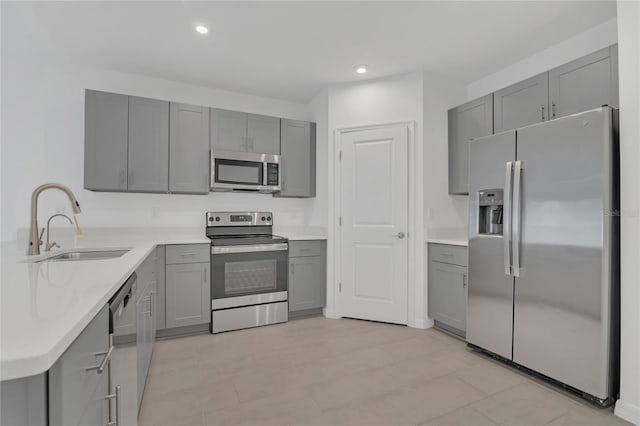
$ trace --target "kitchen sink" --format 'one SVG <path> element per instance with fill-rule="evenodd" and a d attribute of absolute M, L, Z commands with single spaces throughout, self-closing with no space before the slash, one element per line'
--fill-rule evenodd
<path fill-rule="evenodd" d="M 103 260 L 116 258 L 120 257 L 130 251 L 129 249 L 115 249 L 113 250 L 100 250 L 74 251 L 66 252 L 50 256 L 36 261 L 37 262 L 50 262 L 71 261 L 94 260 Z"/>

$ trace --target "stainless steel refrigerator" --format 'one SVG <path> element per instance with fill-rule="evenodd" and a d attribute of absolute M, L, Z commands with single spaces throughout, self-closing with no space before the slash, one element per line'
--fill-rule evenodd
<path fill-rule="evenodd" d="M 466 340 L 471 344 L 556 381 L 605 406 L 614 401 L 618 392 L 619 324 L 619 263 L 617 111 L 606 107 L 474 140 L 470 142 L 469 190 L 469 268 Z"/>

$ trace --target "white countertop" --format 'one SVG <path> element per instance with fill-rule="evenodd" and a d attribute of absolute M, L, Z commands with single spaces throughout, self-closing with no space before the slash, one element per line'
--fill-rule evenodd
<path fill-rule="evenodd" d="M 118 258 L 105 260 L 27 263 L 26 244 L 13 242 L 2 244 L 0 299 L 0 381 L 9 380 L 39 374 L 48 370 L 148 255 L 157 245 L 211 243 L 201 228 L 147 229 L 121 229 L 85 229 L 86 237 L 68 239 L 57 252 L 78 248 L 132 248 L 129 252 Z M 280 234 L 294 240 L 327 239 L 317 232 L 294 232 L 279 229 Z M 51 255 L 47 253 L 33 259 Z"/>
<path fill-rule="evenodd" d="M 448 228 L 442 228 L 440 229 L 431 229 L 426 231 L 425 239 L 427 243 L 442 244 L 461 246 L 468 246 L 468 238 L 466 229 Z"/>

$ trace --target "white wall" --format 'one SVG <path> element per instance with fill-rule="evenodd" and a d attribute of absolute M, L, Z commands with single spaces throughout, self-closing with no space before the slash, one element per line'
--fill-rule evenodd
<path fill-rule="evenodd" d="M 400 122 L 415 122 L 415 163 L 419 169 L 416 173 L 416 194 L 412 195 L 415 206 L 411 214 L 417 215 L 418 235 L 410 236 L 410 257 L 414 255 L 415 263 L 414 270 L 410 271 L 414 277 L 409 286 L 409 326 L 422 327 L 426 326 L 425 295 L 423 275 L 422 249 L 423 245 L 423 206 L 422 161 L 422 143 L 423 120 L 422 105 L 422 72 L 406 74 L 352 84 L 333 85 L 328 88 L 328 134 L 329 138 L 328 153 L 328 188 L 334 188 L 335 153 L 334 136 L 336 129 L 351 127 Z M 330 240 L 328 244 L 329 263 L 328 268 L 328 293 L 327 316 L 336 316 L 335 287 L 337 272 L 334 267 L 335 245 L 338 241 Z M 329 229 L 335 229 L 335 215 L 331 213 L 328 218 Z M 333 212 L 335 206 L 331 195 L 328 200 L 328 211 Z"/>
<path fill-rule="evenodd" d="M 621 372 L 620 399 L 616 405 L 616 414 L 640 426 L 640 282 L 638 278 L 640 274 L 640 172 L 638 168 L 640 161 L 640 75 L 640 2 L 618 1 L 619 84 L 620 94 L 620 140 L 621 162 L 621 343 Z"/>
<path fill-rule="evenodd" d="M 425 72 L 423 76 L 423 105 L 424 175 L 425 203 L 424 218 L 427 229 L 446 228 L 466 229 L 468 213 L 468 195 L 448 195 L 448 121 L 447 110 L 465 101 L 466 89 L 461 83 L 436 75 Z"/>
<path fill-rule="evenodd" d="M 467 100 L 471 100 L 495 91 L 571 61 L 617 42 L 617 24 L 614 18 L 575 36 L 526 58 L 472 83 L 467 86 Z"/>
<path fill-rule="evenodd" d="M 309 104 L 310 120 L 316 122 L 316 197 L 310 203 L 310 207 L 311 211 L 308 220 L 308 226 L 310 227 L 326 229 L 328 221 L 328 156 L 329 136 L 328 117 L 329 119 L 328 88 L 324 88 L 315 96 Z"/>
<path fill-rule="evenodd" d="M 16 229 L 28 227 L 31 191 L 44 182 L 60 182 L 73 189 L 84 211 L 78 218 L 83 227 L 101 226 L 149 227 L 162 226 L 204 226 L 204 212 L 214 210 L 274 210 L 276 225 L 305 226 L 315 200 L 273 198 L 269 195 L 216 193 L 204 196 L 188 195 L 100 193 L 83 190 L 84 88 L 101 90 L 303 120 L 311 119 L 311 114 L 307 105 L 112 71 L 88 68 L 64 62 L 42 39 L 26 36 L 2 37 L 2 134 L 1 161 L 3 210 L 1 232 L 2 241 L 16 239 Z M 40 221 L 59 210 L 70 213 L 69 203 L 62 193 L 47 191 L 41 195 Z M 3 6 L 2 34 L 23 34 L 25 28 L 13 28 L 11 18 Z"/>

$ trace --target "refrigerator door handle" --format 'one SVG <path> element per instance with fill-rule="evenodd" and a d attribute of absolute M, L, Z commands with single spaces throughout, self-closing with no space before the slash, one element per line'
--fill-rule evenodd
<path fill-rule="evenodd" d="M 512 229 L 512 245 L 513 267 L 513 275 L 516 277 L 520 277 L 520 255 L 519 255 L 521 227 L 521 184 L 522 162 L 517 160 L 514 164 L 513 202 Z"/>
<path fill-rule="evenodd" d="M 503 243 L 504 269 L 505 275 L 509 276 L 512 274 L 511 261 L 511 252 L 510 248 L 511 240 L 511 202 L 512 178 L 513 162 L 510 161 L 506 163 L 503 208 L 504 212 L 503 217 Z"/>

